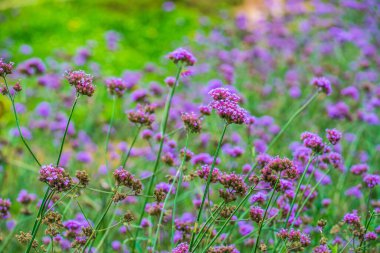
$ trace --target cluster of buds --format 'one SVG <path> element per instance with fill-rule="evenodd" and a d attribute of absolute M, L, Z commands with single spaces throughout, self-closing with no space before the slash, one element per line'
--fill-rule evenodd
<path fill-rule="evenodd" d="M 295 166 L 292 161 L 287 158 L 283 158 L 275 157 L 270 160 L 261 171 L 263 181 L 270 183 L 273 187 L 275 185 L 278 180 L 280 175 L 283 177 L 288 177 L 286 178 L 292 179 L 296 178 L 297 174 L 297 171 Z"/>
<path fill-rule="evenodd" d="M 109 78 L 105 81 L 108 90 L 111 95 L 115 95 L 119 97 L 122 97 L 126 91 L 128 87 L 126 82 L 123 79 L 119 78 Z"/>
<path fill-rule="evenodd" d="M 238 251 L 234 245 L 224 245 L 222 246 L 216 246 L 211 248 L 206 252 L 209 253 L 239 253 L 239 249 Z"/>
<path fill-rule="evenodd" d="M 237 195 L 242 196 L 247 192 L 247 186 L 244 181 L 244 179 L 240 176 L 233 173 L 229 174 L 223 174 L 218 178 L 219 183 L 223 185 L 225 189 L 220 189 L 219 191 L 221 199 L 222 197 L 227 203 L 236 200 L 237 196 Z"/>
<path fill-rule="evenodd" d="M 283 240 L 287 240 L 287 248 L 291 248 L 295 251 L 304 251 L 304 248 L 310 245 L 311 241 L 309 235 L 306 234 L 298 230 L 290 229 L 292 230 L 288 231 L 286 229 L 282 229 L 276 234 L 276 236 Z"/>
<path fill-rule="evenodd" d="M 145 213 L 146 211 L 149 215 L 154 216 L 160 216 L 161 212 L 163 209 L 163 203 L 159 203 L 156 202 L 152 203 L 148 203 L 145 208 Z"/>
<path fill-rule="evenodd" d="M 182 113 L 181 118 L 185 126 L 186 130 L 192 133 L 200 133 L 201 129 L 201 119 L 195 115 L 196 114 L 192 112 L 190 113 Z"/>
<path fill-rule="evenodd" d="M 322 153 L 325 149 L 325 145 L 323 142 L 322 138 L 316 134 L 309 132 L 305 132 L 301 134 L 301 139 L 303 142 L 304 146 L 311 149 L 314 153 L 318 154 Z"/>
<path fill-rule="evenodd" d="M 171 251 L 173 252 L 171 253 L 189 253 L 189 245 L 186 243 L 181 243 Z"/>
<path fill-rule="evenodd" d="M 59 234 L 59 231 L 62 227 L 63 229 L 62 219 L 62 215 L 56 212 L 48 212 L 44 217 L 42 221 L 43 224 L 47 225 L 47 229 L 45 230 L 45 234 L 53 237 Z"/>
<path fill-rule="evenodd" d="M 9 63 L 4 62 L 2 58 L 0 58 L 0 76 L 4 77 L 9 74 L 12 74 L 13 70 L 14 63 L 13 62 L 9 62 Z"/>
<path fill-rule="evenodd" d="M 57 191 L 57 192 L 61 192 L 69 190 L 72 186 L 72 180 L 68 173 L 61 167 L 57 167 L 51 164 L 49 165 L 43 165 L 39 172 L 40 175 L 39 180 L 48 184 L 51 189 Z"/>
<path fill-rule="evenodd" d="M 191 160 L 194 155 L 194 153 L 188 149 L 184 149 L 184 148 L 180 150 L 180 156 L 185 158 L 186 163 L 187 162 Z"/>
<path fill-rule="evenodd" d="M 142 184 L 140 180 L 135 178 L 132 174 L 127 171 L 122 167 L 119 167 L 119 168 L 115 170 L 113 174 L 116 181 L 117 185 L 121 186 L 125 186 L 131 189 L 134 193 L 136 195 L 140 194 L 142 190 Z"/>
<path fill-rule="evenodd" d="M 326 95 L 330 95 L 332 91 L 331 84 L 329 80 L 327 78 L 323 77 L 316 77 L 311 80 L 311 84 L 319 89 L 319 91 L 325 93 Z"/>
<path fill-rule="evenodd" d="M 154 120 L 155 119 L 153 114 L 155 110 L 155 107 L 151 105 L 144 105 L 144 106 L 139 104 L 138 106 L 137 104 L 137 109 L 133 111 L 128 112 L 128 118 L 132 123 L 137 124 L 141 126 L 145 126 L 150 127 Z"/>
<path fill-rule="evenodd" d="M 22 213 L 26 215 L 30 215 L 31 213 L 28 208 L 28 205 L 36 199 L 36 195 L 34 194 L 30 194 L 25 190 L 21 190 L 18 196 L 17 201 L 23 205 Z"/>
<path fill-rule="evenodd" d="M 169 190 L 171 194 L 175 194 L 175 187 L 171 187 L 171 185 L 163 182 L 162 182 L 158 184 L 157 184 L 154 192 L 154 196 L 157 202 L 159 203 L 163 201 L 166 197 L 166 196 L 169 192 Z"/>
<path fill-rule="evenodd" d="M 88 173 L 84 170 L 82 171 L 77 171 L 76 173 L 76 177 L 79 181 L 79 185 L 82 187 L 86 187 L 89 183 L 89 177 Z"/>
<path fill-rule="evenodd" d="M 206 180 L 207 182 L 210 173 L 210 169 L 211 169 L 209 165 L 203 165 L 197 172 L 197 174 L 200 178 Z M 220 173 L 218 168 L 214 168 L 212 172 L 211 178 L 210 180 L 211 183 L 215 183 L 218 182 Z"/>
<path fill-rule="evenodd" d="M 135 220 L 135 218 L 132 212 L 128 210 L 127 211 L 123 216 L 123 221 L 124 221 L 128 223 L 133 222 L 131 221 Z"/>
<path fill-rule="evenodd" d="M 4 199 L 0 198 L 0 219 L 7 219 L 9 216 L 9 211 L 11 204 L 10 200 L 8 199 Z"/>
<path fill-rule="evenodd" d="M 329 141 L 332 145 L 336 145 L 340 140 L 342 137 L 342 133 L 339 131 L 335 129 L 326 129 L 326 136 Z"/>
<path fill-rule="evenodd" d="M 235 211 L 236 207 L 237 206 L 226 206 L 221 210 L 220 215 L 221 217 L 226 219 L 230 217 L 233 212 Z"/>
<path fill-rule="evenodd" d="M 168 59 L 172 60 L 175 64 L 180 63 L 184 64 L 188 66 L 192 66 L 196 63 L 196 59 L 193 54 L 188 51 L 187 50 L 182 48 L 179 48 L 174 51 L 168 54 L 167 57 Z"/>
<path fill-rule="evenodd" d="M 32 240 L 32 236 L 28 231 L 28 233 L 21 231 L 20 232 L 20 233 L 15 236 L 17 240 L 20 244 L 25 245 L 30 244 L 28 243 Z M 35 239 L 32 244 L 32 248 L 35 249 L 37 249 L 39 246 L 38 242 Z"/>
<path fill-rule="evenodd" d="M 250 208 L 250 216 L 252 220 L 253 221 L 259 224 L 260 223 L 263 221 L 264 210 L 260 207 L 256 206 L 254 206 Z"/>
<path fill-rule="evenodd" d="M 180 239 L 178 240 L 182 242 L 186 241 L 190 241 L 191 237 L 191 234 L 193 230 L 192 222 L 188 220 L 177 219 L 175 220 L 176 236 Z"/>
<path fill-rule="evenodd" d="M 66 71 L 65 73 L 65 77 L 69 83 L 70 85 L 75 87 L 78 94 L 85 95 L 91 97 L 95 91 L 95 88 L 93 84 L 93 78 L 91 75 L 87 74 L 83 71 L 79 70 L 80 71 Z"/>
<path fill-rule="evenodd" d="M 247 111 L 240 107 L 237 103 L 240 101 L 240 97 L 228 89 L 222 88 L 217 88 L 210 91 L 209 94 L 214 100 L 210 103 L 210 107 L 216 110 L 217 114 L 229 124 L 233 123 L 237 124 L 241 124 L 246 123 L 249 117 Z"/>

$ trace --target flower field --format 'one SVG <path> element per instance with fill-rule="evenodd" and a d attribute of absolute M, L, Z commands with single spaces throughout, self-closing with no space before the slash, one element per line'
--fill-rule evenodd
<path fill-rule="evenodd" d="M 81 252 L 178 253 L 337 252 L 374 253 L 380 251 L 380 168 L 380 3 L 376 0 L 282 1 L 280 13 L 273 11 L 277 1 L 263 1 L 267 12 L 260 19 L 237 7 L 239 3 L 198 1 L 155 2 L 146 0 L 129 5 L 121 1 L 96 0 L 91 8 L 86 1 L 79 1 L 11 7 L 0 12 L 0 181 L 0 252 Z"/>

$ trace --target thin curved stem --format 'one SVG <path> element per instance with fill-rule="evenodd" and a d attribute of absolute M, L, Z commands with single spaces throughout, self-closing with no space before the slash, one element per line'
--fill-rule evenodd
<path fill-rule="evenodd" d="M 228 123 L 226 122 L 219 140 L 217 148 L 215 152 L 212 164 L 210 168 L 209 174 L 207 180 L 206 186 L 203 195 L 201 204 L 198 213 L 196 221 L 194 225 L 194 226 L 190 243 L 189 247 L 189 251 L 191 252 L 193 244 L 195 238 L 195 234 L 197 230 L 198 225 L 200 222 L 203 209 L 204 205 L 207 195 L 208 194 L 212 176 L 213 171 L 215 167 L 217 158 L 226 132 L 228 125 Z"/>
<path fill-rule="evenodd" d="M 182 65 L 178 65 L 178 67 L 175 82 L 167 99 L 163 116 L 163 119 L 161 123 L 161 139 L 160 143 L 159 148 L 153 170 L 153 172 L 152 176 L 149 181 L 148 186 L 146 193 L 146 195 L 150 195 L 152 190 L 156 175 L 160 162 L 161 155 L 167 127 L 167 123 L 171 106 L 173 96 L 174 96 L 177 85 L 178 85 L 180 74 L 182 70 Z M 148 202 L 148 198 L 145 198 L 144 202 L 141 209 L 139 219 L 137 220 L 138 224 L 141 224 L 142 219 L 143 219 L 145 207 Z M 136 251 L 135 250 L 137 240 L 133 240 L 132 245 L 132 252 Z M 134 239 L 135 239 L 139 236 L 140 229 L 137 229 L 135 233 Z"/>
<path fill-rule="evenodd" d="M 56 164 L 56 166 L 59 166 L 59 164 L 61 157 L 67 133 L 71 119 L 77 103 L 78 99 L 80 95 L 81 94 L 77 93 L 71 110 L 64 133 L 60 147 L 60 149 L 58 157 Z"/>
<path fill-rule="evenodd" d="M 299 182 L 298 183 L 295 194 L 292 200 L 290 208 L 288 213 L 287 216 L 284 226 L 285 229 L 287 225 L 289 220 L 294 206 L 299 192 L 301 186 L 306 174 L 309 167 L 314 158 L 314 157 L 313 153 L 310 157 L 308 162 L 301 177 Z"/>
<path fill-rule="evenodd" d="M 116 102 L 116 97 L 114 94 L 112 98 L 113 102 L 112 105 L 112 109 L 110 123 L 109 123 L 106 137 L 105 150 L 105 156 L 106 168 L 108 168 L 108 160 L 107 156 L 109 147 L 108 148 L 109 144 L 110 135 L 111 133 L 113 124 L 115 112 Z"/>
<path fill-rule="evenodd" d="M 139 135 L 140 131 L 142 127 L 143 126 L 139 126 L 136 134 L 133 140 L 126 156 L 123 160 L 122 163 L 121 162 L 123 168 L 125 168 L 127 162 L 130 156 L 131 152 L 132 149 L 135 144 L 136 141 Z"/>
<path fill-rule="evenodd" d="M 184 151 L 185 149 L 185 152 L 179 168 L 169 188 L 169 190 L 167 194 L 163 203 L 162 210 L 160 214 L 159 220 L 157 226 L 156 232 L 154 237 L 153 240 L 152 252 L 155 252 L 155 247 L 156 249 L 157 242 L 159 239 L 160 232 L 160 228 L 161 226 L 165 208 L 168 201 L 173 188 L 175 183 L 176 182 L 178 177 L 180 177 L 182 170 L 182 168 L 185 162 L 186 157 L 186 153 L 188 142 L 188 138 L 189 134 L 187 133 L 186 141 Z M 175 195 L 176 197 L 179 189 L 179 186 L 177 186 Z M 176 212 L 172 213 L 172 218 L 174 224 L 174 217 L 175 213 Z M 175 206 L 175 201 L 174 204 Z"/>
<path fill-rule="evenodd" d="M 262 229 L 264 222 L 265 219 L 270 205 L 274 195 L 275 194 L 277 185 L 279 181 L 280 177 L 279 177 L 276 182 L 273 188 L 273 190 L 268 203 L 265 210 L 262 222 L 260 224 L 258 234 L 256 239 L 254 251 L 251 251 L 255 253 L 256 253 L 258 246 L 260 242 L 260 238 Z"/>
<path fill-rule="evenodd" d="M 221 228 L 216 235 L 208 245 L 203 249 L 202 253 L 205 253 L 215 242 L 219 237 L 228 223 L 229 223 L 231 219 L 240 208 L 248 199 L 249 197 L 252 193 L 255 187 L 256 186 L 252 187 L 251 187 L 247 194 L 245 196 L 240 202 L 238 205 L 228 218 L 224 223 Z M 195 251 L 191 251 L 189 252 L 193 252 Z"/>
<path fill-rule="evenodd" d="M 15 118 L 17 128 L 21 139 L 24 145 L 32 156 L 35 161 L 38 165 L 40 168 L 41 166 L 41 164 L 34 153 L 31 149 L 24 137 L 21 130 L 18 117 L 17 114 L 14 98 L 12 96 L 10 92 L 6 78 L 3 75 L 3 77 L 6 87 L 8 93 L 8 97 L 10 98 L 12 106 L 13 113 Z"/>

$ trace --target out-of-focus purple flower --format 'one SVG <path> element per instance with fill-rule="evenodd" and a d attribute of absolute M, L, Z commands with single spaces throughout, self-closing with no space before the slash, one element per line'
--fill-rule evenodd
<path fill-rule="evenodd" d="M 24 44 L 22 45 L 21 45 L 19 50 L 20 52 L 21 53 L 25 55 L 28 55 L 32 53 L 33 51 L 32 47 L 28 45 Z"/>
<path fill-rule="evenodd" d="M 360 95 L 359 91 L 356 87 L 352 86 L 348 86 L 350 87 L 347 87 L 341 90 L 341 95 L 343 96 L 350 97 L 354 100 L 356 101 L 359 100 Z"/>
<path fill-rule="evenodd" d="M 175 9 L 175 5 L 174 2 L 170 1 L 165 1 L 162 5 L 162 9 L 167 12 L 170 12 L 174 10 Z"/>
<path fill-rule="evenodd" d="M 45 118 L 49 117 L 49 116 L 51 112 L 51 108 L 49 103 L 47 102 L 41 102 L 35 109 L 36 113 L 40 116 Z"/>
<path fill-rule="evenodd" d="M 9 199 L 4 199 L 0 198 L 0 219 L 5 219 L 9 218 L 9 210 L 11 206 L 11 203 Z"/>
<path fill-rule="evenodd" d="M 186 243 L 182 243 L 180 244 L 172 250 L 172 253 L 189 253 L 189 245 Z"/>
<path fill-rule="evenodd" d="M 357 212 L 355 209 L 352 213 L 348 213 L 344 215 L 343 221 L 347 224 L 352 225 L 356 225 L 354 226 L 360 225 L 360 216 L 358 216 Z"/>
<path fill-rule="evenodd" d="M 311 83 L 312 85 L 317 87 L 319 90 L 327 95 L 330 95 L 332 91 L 331 84 L 331 83 L 327 78 L 323 77 L 316 77 L 312 79 Z"/>
<path fill-rule="evenodd" d="M 342 133 L 335 129 L 326 129 L 326 136 L 328 140 L 329 140 L 332 145 L 336 145 L 340 140 L 342 137 Z"/>
<path fill-rule="evenodd" d="M 27 205 L 29 204 L 36 199 L 36 195 L 34 194 L 30 194 L 24 189 L 20 191 L 18 197 L 17 196 L 17 201 L 22 204 Z"/>
<path fill-rule="evenodd" d="M 65 77 L 71 86 L 75 86 L 77 93 L 91 97 L 93 94 L 95 90 L 95 88 L 93 84 L 93 77 L 90 75 L 81 70 L 77 71 L 66 71 L 65 73 Z"/>
<path fill-rule="evenodd" d="M 123 79 L 119 78 L 109 78 L 105 80 L 108 91 L 111 95 L 115 95 L 119 97 L 122 97 L 127 89 L 127 85 L 125 81 Z"/>
<path fill-rule="evenodd" d="M 355 175 L 361 175 L 367 172 L 368 170 L 369 169 L 367 164 L 356 164 L 352 166 L 350 171 Z"/>
<path fill-rule="evenodd" d="M 372 174 L 368 174 L 363 177 L 363 180 L 365 184 L 366 184 L 368 188 L 373 188 L 379 184 L 380 184 L 380 176 L 378 175 Z"/>
<path fill-rule="evenodd" d="M 313 249 L 313 253 L 330 253 L 331 251 L 328 247 L 327 245 L 320 245 L 318 246 Z"/>
<path fill-rule="evenodd" d="M 188 66 L 192 66 L 196 63 L 196 59 L 193 54 L 186 50 L 182 48 L 179 48 L 174 51 L 168 54 L 167 57 L 167 58 L 171 60 L 175 63 L 177 64 L 179 62 L 184 64 Z"/>
<path fill-rule="evenodd" d="M 86 163 L 91 163 L 93 159 L 91 153 L 84 151 L 80 151 L 82 152 L 78 152 L 76 158 L 79 162 Z"/>
<path fill-rule="evenodd" d="M 41 59 L 37 58 L 31 58 L 19 64 L 17 68 L 17 71 L 28 76 L 43 74 L 46 70 L 45 64 L 43 63 Z"/>
<path fill-rule="evenodd" d="M 9 74 L 12 74 L 13 70 L 14 63 L 12 62 L 6 63 L 8 62 L 4 62 L 2 58 L 0 58 L 0 76 L 5 76 Z"/>

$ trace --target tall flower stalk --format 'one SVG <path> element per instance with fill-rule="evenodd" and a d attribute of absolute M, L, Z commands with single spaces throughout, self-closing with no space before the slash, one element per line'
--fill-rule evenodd
<path fill-rule="evenodd" d="M 177 65 L 177 72 L 175 78 L 174 83 L 170 81 L 169 84 L 171 86 L 171 90 L 166 101 L 163 116 L 160 129 L 161 137 L 159 148 L 153 170 L 149 181 L 147 190 L 145 195 L 149 196 L 152 191 L 156 176 L 157 171 L 159 167 L 161 155 L 165 138 L 167 126 L 168 119 L 172 101 L 174 95 L 179 82 L 180 75 L 184 66 L 193 66 L 196 62 L 196 58 L 188 51 L 184 49 L 180 48 L 172 52 L 167 55 L 167 58 L 172 61 Z M 140 214 L 137 224 L 140 225 L 145 213 L 144 211 L 146 206 L 148 202 L 147 196 L 144 200 Z M 136 251 L 135 250 L 137 237 L 138 237 L 140 230 L 136 229 L 132 244 L 132 252 Z"/>

